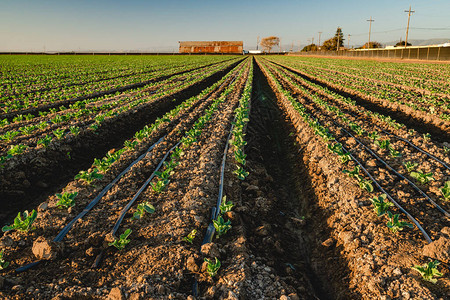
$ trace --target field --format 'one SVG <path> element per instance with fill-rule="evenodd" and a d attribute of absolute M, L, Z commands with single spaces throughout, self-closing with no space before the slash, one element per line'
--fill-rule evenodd
<path fill-rule="evenodd" d="M 0 298 L 15 299 L 288 299 L 445 299 L 450 298 L 450 65 L 405 63 L 283 56 L 13 56 L 0 56 L 0 224 L 3 228 L 0 240 Z"/>

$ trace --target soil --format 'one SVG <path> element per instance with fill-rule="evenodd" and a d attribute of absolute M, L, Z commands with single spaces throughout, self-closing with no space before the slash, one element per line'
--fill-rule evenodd
<path fill-rule="evenodd" d="M 0 272 L 0 298 L 13 299 L 338 299 L 447 299 L 450 291 L 449 269 L 450 228 L 443 218 L 432 224 L 433 242 L 427 244 L 416 227 L 393 234 L 386 226 L 387 217 L 376 217 L 370 199 L 375 195 L 361 189 L 356 181 L 342 172 L 346 167 L 328 150 L 327 145 L 302 118 L 276 84 L 275 79 L 301 103 L 349 147 L 357 145 L 333 124 L 338 120 L 283 78 L 291 75 L 259 58 L 248 58 L 234 68 L 228 68 L 231 77 L 207 95 L 200 96 L 157 128 L 137 145 L 135 150 L 126 151 L 96 183 L 90 186 L 81 180 L 64 179 L 50 185 L 51 193 L 41 192 L 40 201 L 26 206 L 38 209 L 38 217 L 33 225 L 35 229 L 27 233 L 8 231 L 0 239 L 0 245 L 10 266 Z M 219 194 L 220 170 L 235 112 L 247 81 L 251 63 L 254 73 L 249 122 L 245 129 L 247 178 L 240 180 L 235 174 L 234 146 L 230 145 L 226 158 L 224 181 L 224 194 L 235 206 L 222 217 L 233 226 L 227 233 L 210 241 L 203 241 Z M 82 152 L 87 163 L 69 161 L 66 167 L 74 173 L 89 167 L 95 157 L 116 151 L 114 141 L 121 142 L 176 105 L 168 100 L 167 106 L 138 111 L 124 118 L 125 126 L 112 122 L 99 133 L 100 143 L 93 144 L 92 153 Z M 164 191 L 157 194 L 150 185 L 144 188 L 133 207 L 126 213 L 117 233 L 111 231 L 122 211 L 168 152 L 195 125 L 201 131 L 190 146 L 184 146 Z M 440 155 L 440 141 L 426 141 L 418 134 L 406 135 L 409 128 L 393 129 L 371 117 L 315 90 L 299 79 L 309 92 L 329 103 L 334 103 L 354 121 L 368 129 L 377 126 L 411 140 L 436 155 Z M 83 210 L 85 206 L 123 170 L 161 138 L 165 137 L 123 176 L 86 215 L 76 221 L 65 238 L 58 242 L 53 241 L 58 232 Z M 439 269 L 443 274 L 435 284 L 425 282 L 412 266 L 425 264 L 430 259 L 440 259 Z M 436 173 L 436 179 L 442 182 L 449 173 L 409 147 L 405 152 L 406 157 L 414 157 Z M 388 185 L 398 184 L 361 150 L 356 155 Z M 58 208 L 53 192 L 78 192 L 75 206 L 69 209 Z M 179 103 L 218 81 L 224 72 L 179 95 Z M 122 251 L 107 246 L 127 229 L 131 230 L 130 241 Z M 148 202 L 154 206 L 155 213 L 146 213 L 138 220 L 132 220 L 137 204 Z M 220 259 L 221 265 L 216 276 L 208 276 L 205 259 Z M 210 119 L 200 126 L 198 121 L 214 105 L 218 105 Z M 45 259 L 25 272 L 15 272 L 16 268 L 38 260 Z M 402 166 L 381 151 L 376 152 L 402 171 Z M 410 190 L 405 190 L 403 197 L 422 203 Z M 184 239 L 194 228 L 198 231 L 191 244 Z M 395 141 L 393 147 L 404 147 L 403 141 Z M 429 214 L 429 207 L 424 207 L 422 214 Z M 268 70 L 282 75 L 270 76 Z"/>

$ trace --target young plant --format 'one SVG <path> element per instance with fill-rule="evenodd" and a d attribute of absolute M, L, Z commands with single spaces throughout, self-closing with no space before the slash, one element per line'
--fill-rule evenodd
<path fill-rule="evenodd" d="M 4 249 L 0 251 L 0 270 L 3 270 L 7 268 L 9 264 L 9 262 L 5 261 L 4 256 Z"/>
<path fill-rule="evenodd" d="M 65 134 L 65 130 L 62 128 L 60 128 L 52 131 L 53 133 L 57 139 L 61 139 L 64 135 Z"/>
<path fill-rule="evenodd" d="M 218 238 L 222 235 L 226 233 L 233 226 L 229 225 L 231 224 L 231 221 L 229 220 L 225 222 L 222 216 L 219 215 L 217 219 L 218 220 L 213 220 L 213 223 L 217 234 L 216 238 Z"/>
<path fill-rule="evenodd" d="M 358 164 L 357 167 L 356 165 L 352 171 L 347 170 L 343 170 L 343 173 L 347 174 L 348 176 L 353 178 L 359 176 L 360 168 L 360 167 Z"/>
<path fill-rule="evenodd" d="M 423 134 L 423 138 L 426 142 L 427 141 L 431 139 L 431 134 L 429 133 L 425 133 L 427 134 Z"/>
<path fill-rule="evenodd" d="M 408 173 L 410 173 L 415 170 L 418 165 L 418 163 L 415 163 L 407 161 L 408 162 L 404 162 L 403 164 L 406 169 Z"/>
<path fill-rule="evenodd" d="M 395 204 L 389 201 L 385 201 L 387 196 L 388 195 L 384 194 L 380 195 L 380 196 L 372 198 L 371 201 L 374 207 L 374 210 L 377 214 L 377 216 L 381 216 L 388 212 L 388 209 Z"/>
<path fill-rule="evenodd" d="M 62 207 L 69 208 L 74 206 L 75 204 L 75 200 L 74 200 L 78 194 L 78 192 L 68 193 L 70 192 L 65 192 L 61 194 L 59 193 L 58 193 L 54 195 L 60 200 L 56 203 L 58 207 Z"/>
<path fill-rule="evenodd" d="M 237 164 L 237 169 L 233 172 L 240 180 L 244 180 L 249 174 L 249 172 L 245 170 L 242 166 L 238 165 Z"/>
<path fill-rule="evenodd" d="M 91 172 L 85 171 L 80 171 L 75 177 L 75 179 L 80 179 L 85 181 L 89 184 L 91 184 L 95 179 L 99 179 L 103 178 L 103 175 L 98 173 L 98 171 L 99 170 L 95 169 Z"/>
<path fill-rule="evenodd" d="M 403 221 L 399 221 L 399 214 L 397 214 L 393 215 L 390 211 L 387 211 L 388 215 L 391 220 L 392 221 L 387 222 L 387 227 L 394 233 L 401 231 L 406 227 L 413 228 L 413 225 L 407 222 Z"/>
<path fill-rule="evenodd" d="M 439 277 L 443 276 L 443 274 L 439 272 L 437 268 L 436 268 L 440 263 L 440 262 L 436 260 L 432 262 L 428 262 L 428 263 L 421 266 L 416 266 L 412 267 L 412 269 L 417 271 L 421 274 L 423 279 L 430 282 L 434 284 L 435 284 L 438 280 L 432 277 Z"/>
<path fill-rule="evenodd" d="M 373 131 L 373 132 L 368 134 L 368 137 L 373 141 L 375 141 L 379 139 L 380 137 L 380 136 L 377 131 Z"/>
<path fill-rule="evenodd" d="M 142 218 L 145 212 L 150 213 L 150 214 L 155 212 L 155 207 L 148 202 L 146 202 L 138 205 L 134 214 L 133 215 L 132 220 L 136 220 Z"/>
<path fill-rule="evenodd" d="M 16 145 L 12 145 L 8 151 L 7 154 L 11 155 L 12 156 L 22 154 L 24 150 L 28 148 L 28 146 L 20 144 Z"/>
<path fill-rule="evenodd" d="M 71 126 L 69 129 L 71 133 L 75 136 L 77 136 L 80 132 L 80 128 L 76 126 Z"/>
<path fill-rule="evenodd" d="M 225 195 L 222 199 L 222 201 L 220 207 L 220 212 L 223 214 L 227 212 L 231 211 L 232 207 L 234 206 L 232 202 L 230 201 L 227 202 L 226 200 L 226 196 Z"/>
<path fill-rule="evenodd" d="M 48 147 L 48 146 L 52 140 L 52 137 L 50 135 L 46 135 L 46 136 L 38 140 L 37 144 L 39 145 L 43 145 L 44 147 Z"/>
<path fill-rule="evenodd" d="M 207 259 L 209 258 L 204 258 L 204 261 L 207 262 L 207 273 L 208 273 L 210 277 L 212 277 L 216 276 L 219 269 L 220 269 L 221 265 L 220 261 L 215 256 L 215 261 Z"/>
<path fill-rule="evenodd" d="M 128 140 L 124 142 L 124 146 L 130 150 L 134 150 L 136 147 L 138 143 L 137 141 L 130 141 Z"/>
<path fill-rule="evenodd" d="M 390 141 L 387 139 L 383 140 L 377 140 L 374 142 L 379 148 L 384 149 L 388 149 L 390 145 Z"/>
<path fill-rule="evenodd" d="M 409 175 L 418 181 L 422 184 L 426 184 L 433 180 L 434 180 L 432 172 L 428 173 L 425 173 L 419 170 L 415 171 L 412 171 Z"/>
<path fill-rule="evenodd" d="M 374 189 L 372 184 L 370 180 L 365 180 L 362 176 L 358 175 L 356 178 L 358 179 L 358 182 L 361 189 L 365 190 L 370 193 L 373 192 Z"/>
<path fill-rule="evenodd" d="M 14 220 L 14 223 L 8 226 L 4 226 L 2 229 L 3 233 L 12 230 L 16 230 L 24 232 L 28 232 L 30 230 L 35 229 L 31 227 L 33 223 L 37 217 L 37 212 L 33 209 L 31 213 L 30 213 L 26 210 L 24 211 L 23 216 L 24 219 L 22 219 L 20 211 Z"/>
<path fill-rule="evenodd" d="M 109 246 L 113 246 L 117 248 L 119 250 L 123 250 L 125 247 L 130 241 L 131 240 L 127 239 L 129 235 L 130 235 L 132 231 L 131 229 L 127 229 L 124 233 L 120 235 L 119 239 L 115 239 L 114 242 L 109 243 Z"/>
<path fill-rule="evenodd" d="M 439 189 L 445 201 L 449 201 L 450 199 L 450 181 L 446 181 L 443 187 Z"/>
<path fill-rule="evenodd" d="M 191 244 L 193 243 L 193 239 L 194 239 L 197 232 L 196 228 L 195 230 L 194 228 L 187 236 L 183 238 L 183 240 Z"/>

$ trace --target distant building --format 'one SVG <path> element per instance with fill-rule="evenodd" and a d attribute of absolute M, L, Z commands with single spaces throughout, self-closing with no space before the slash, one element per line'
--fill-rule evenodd
<path fill-rule="evenodd" d="M 179 44 L 179 53 L 218 53 L 239 54 L 243 54 L 243 41 L 180 41 Z"/>

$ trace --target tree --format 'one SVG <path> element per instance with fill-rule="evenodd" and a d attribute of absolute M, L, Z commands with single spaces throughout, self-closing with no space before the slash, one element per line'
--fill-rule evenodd
<path fill-rule="evenodd" d="M 315 44 L 311 44 L 306 46 L 300 51 L 304 52 L 313 51 L 317 51 L 318 49 L 318 48 Z"/>
<path fill-rule="evenodd" d="M 338 39 L 339 41 L 339 48 L 342 47 L 343 47 L 344 43 L 343 33 L 341 28 L 339 26 L 337 29 L 334 37 L 329 39 L 323 42 L 322 49 L 326 50 L 330 50 L 334 51 L 337 50 Z"/>
<path fill-rule="evenodd" d="M 274 36 L 270 36 L 268 37 L 262 38 L 260 44 L 264 49 L 264 50 L 269 52 L 270 53 L 272 48 L 277 45 L 279 45 L 279 37 Z"/>
<path fill-rule="evenodd" d="M 405 45 L 405 41 L 401 41 L 401 39 L 399 42 L 394 45 L 394 47 L 404 47 Z M 412 46 L 412 44 L 410 43 L 406 43 L 406 46 Z"/>
<path fill-rule="evenodd" d="M 370 46 L 369 48 L 371 49 L 378 48 L 382 48 L 382 46 L 379 42 L 373 41 L 370 42 Z M 361 49 L 368 49 L 368 44 L 369 43 L 365 43 L 362 47 L 359 48 Z"/>

